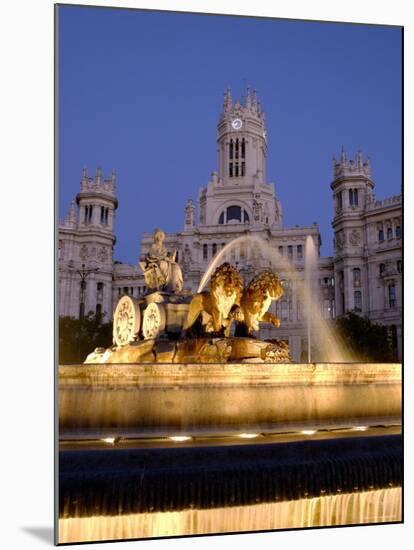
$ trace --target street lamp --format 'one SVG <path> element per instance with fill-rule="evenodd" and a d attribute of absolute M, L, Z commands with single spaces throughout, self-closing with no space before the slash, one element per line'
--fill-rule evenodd
<path fill-rule="evenodd" d="M 86 288 L 86 280 L 90 273 L 95 273 L 99 271 L 99 268 L 86 268 L 84 263 L 82 264 L 81 269 L 77 269 L 76 272 L 80 277 L 80 316 L 79 314 L 80 319 L 83 319 L 84 315 L 85 292 Z"/>

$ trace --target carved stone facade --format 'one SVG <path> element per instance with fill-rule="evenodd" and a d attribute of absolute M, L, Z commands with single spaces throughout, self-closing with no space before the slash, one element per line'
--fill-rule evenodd
<path fill-rule="evenodd" d="M 284 227 L 281 204 L 277 197 L 275 184 L 266 180 L 267 138 L 264 113 L 256 95 L 248 90 L 244 102 L 233 102 L 230 91 L 226 91 L 217 129 L 218 160 L 207 186 L 199 189 L 197 205 L 190 199 L 184 209 L 183 227 L 179 232 L 165 235 L 164 246 L 169 253 L 177 252 L 176 261 L 183 271 L 184 289 L 195 293 L 212 259 L 229 242 L 238 237 L 255 236 L 262 238 L 294 265 L 297 274 L 290 278 L 281 265 L 278 271 L 284 282 L 284 296 L 270 309 L 281 321 L 280 330 L 269 326 L 261 330 L 260 338 L 288 339 L 293 361 L 305 357 L 306 339 L 303 312 L 304 308 L 299 289 L 304 278 L 305 244 L 308 234 L 313 238 L 316 249 L 320 250 L 321 238 L 317 224 L 307 227 Z M 318 272 L 320 305 L 326 319 L 332 319 L 349 310 L 356 311 L 390 327 L 390 334 L 401 355 L 402 246 L 401 233 L 402 204 L 400 196 L 378 201 L 374 198 L 370 163 L 359 151 L 355 160 L 349 160 L 343 150 L 339 162 L 334 159 L 332 188 L 334 203 L 334 257 L 319 257 Z M 110 317 L 121 295 L 127 294 L 138 299 L 148 290 L 139 264 L 148 254 L 153 243 L 153 227 L 142 237 L 140 255 L 135 266 L 113 261 L 115 194 L 115 177 L 104 181 L 99 170 L 94 180 L 83 173 L 80 192 L 77 197 L 78 211 L 73 202 L 66 219 L 59 227 L 59 306 L 61 315 L 79 316 L 82 293 L 78 271 L 84 263 L 87 269 L 100 269 L 87 275 L 84 312 L 100 310 Z M 258 272 L 269 267 L 269 261 L 253 248 L 240 243 L 224 259 L 239 269 L 246 283 Z"/>

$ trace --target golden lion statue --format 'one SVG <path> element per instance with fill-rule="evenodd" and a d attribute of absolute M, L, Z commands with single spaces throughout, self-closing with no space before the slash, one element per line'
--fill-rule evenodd
<path fill-rule="evenodd" d="M 203 292 L 195 295 L 190 303 L 189 310 L 186 321 L 183 328 L 187 330 L 191 328 L 201 314 L 202 316 L 202 326 L 206 332 L 219 334 L 224 330 L 224 335 L 228 336 L 230 332 L 230 328 L 232 320 L 231 314 L 233 309 L 239 307 L 243 289 L 243 283 L 240 275 L 236 269 L 227 263 L 224 263 L 213 272 L 210 281 L 210 292 Z"/>
<path fill-rule="evenodd" d="M 276 274 L 270 270 L 266 270 L 255 277 L 252 280 L 244 291 L 240 303 L 240 311 L 236 311 L 234 315 L 234 319 L 240 321 L 245 325 L 248 335 L 255 331 L 259 330 L 259 322 L 271 322 L 277 329 L 280 325 L 280 320 L 271 313 L 267 311 L 273 300 L 278 300 L 283 294 L 283 289 L 280 281 Z"/>

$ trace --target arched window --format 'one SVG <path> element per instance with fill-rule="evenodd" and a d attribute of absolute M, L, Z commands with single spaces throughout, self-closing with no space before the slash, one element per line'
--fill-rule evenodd
<path fill-rule="evenodd" d="M 203 246 L 203 259 L 206 260 L 208 259 L 208 246 L 209 245 L 205 244 Z"/>
<path fill-rule="evenodd" d="M 279 246 L 278 249 L 279 254 L 282 256 L 283 256 L 283 246 Z"/>
<path fill-rule="evenodd" d="M 349 202 L 350 206 L 358 206 L 358 190 L 356 189 L 349 189 Z"/>
<path fill-rule="evenodd" d="M 401 229 L 400 225 L 397 225 L 396 228 L 396 232 L 395 230 L 396 236 L 396 238 L 399 239 L 401 238 Z"/>
<path fill-rule="evenodd" d="M 382 275 L 385 273 L 386 268 L 385 263 L 380 263 L 379 266 L 379 274 Z"/>
<path fill-rule="evenodd" d="M 303 249 L 302 245 L 298 245 L 297 248 L 297 257 L 298 259 L 302 259 L 303 257 Z"/>
<path fill-rule="evenodd" d="M 355 286 L 359 286 L 360 285 L 361 277 L 361 272 L 360 268 L 354 268 L 353 271 L 353 282 Z"/>
<path fill-rule="evenodd" d="M 242 210 L 240 206 L 231 206 L 227 208 L 227 222 L 229 222 L 233 220 L 242 221 Z"/>
<path fill-rule="evenodd" d="M 241 156 L 243 160 L 245 157 L 245 138 L 242 139 L 241 148 Z"/>
<path fill-rule="evenodd" d="M 234 146 L 233 139 L 230 140 L 229 155 L 229 159 L 231 160 L 233 159 L 234 151 Z"/>
<path fill-rule="evenodd" d="M 387 229 L 387 239 L 390 240 L 391 240 L 393 236 L 392 233 L 392 228 L 390 225 Z"/>
<path fill-rule="evenodd" d="M 212 245 L 212 255 L 215 256 L 217 252 L 217 245 L 218 244 L 214 243 Z"/>
<path fill-rule="evenodd" d="M 237 137 L 235 145 L 235 158 L 238 159 L 239 159 L 239 140 Z"/>
<path fill-rule="evenodd" d="M 343 192 L 339 191 L 336 197 L 337 199 L 337 208 L 338 210 L 342 210 L 342 193 Z"/>
<path fill-rule="evenodd" d="M 249 223 L 249 216 L 247 211 L 239 206 L 233 205 L 226 208 L 220 215 L 218 220 L 218 224 L 224 224 L 237 222 L 242 223 Z"/>
<path fill-rule="evenodd" d="M 378 240 L 381 242 L 385 241 L 384 240 L 384 233 L 383 229 L 380 229 L 378 232 Z"/>

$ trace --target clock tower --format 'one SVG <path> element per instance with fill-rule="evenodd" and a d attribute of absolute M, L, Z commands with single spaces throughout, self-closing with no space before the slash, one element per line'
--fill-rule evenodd
<path fill-rule="evenodd" d="M 230 89 L 224 93 L 223 111 L 218 124 L 217 134 L 218 150 L 218 180 L 226 184 L 237 185 L 250 184 L 255 182 L 264 183 L 266 177 L 265 164 L 267 144 L 266 139 L 265 118 L 255 91 L 251 94 L 248 87 L 244 106 L 238 101 L 233 103 Z"/>
<path fill-rule="evenodd" d="M 282 223 L 281 206 L 275 195 L 275 185 L 266 181 L 266 167 L 267 139 L 264 113 L 258 100 L 256 90 L 252 94 L 248 88 L 243 102 L 233 101 L 230 89 L 225 92 L 222 112 L 217 125 L 217 146 L 218 150 L 217 171 L 213 172 L 208 185 L 199 191 L 199 226 L 212 226 L 234 224 L 241 224 L 244 231 L 251 227 L 280 227 Z"/>

